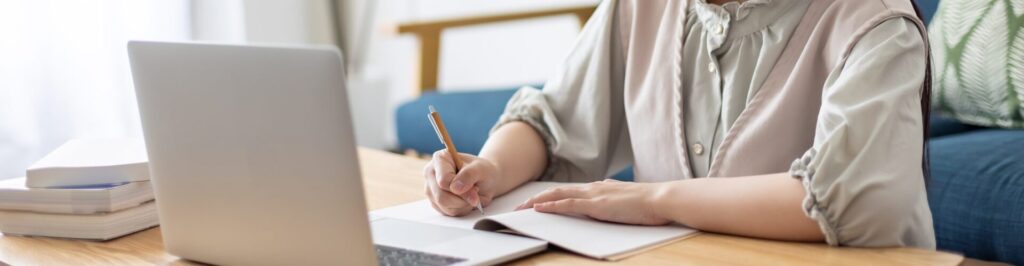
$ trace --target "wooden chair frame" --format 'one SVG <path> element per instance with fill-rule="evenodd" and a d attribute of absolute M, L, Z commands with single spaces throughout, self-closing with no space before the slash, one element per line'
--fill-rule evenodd
<path fill-rule="evenodd" d="M 444 30 L 452 28 L 478 25 L 562 15 L 572 15 L 576 16 L 582 27 L 595 10 L 597 6 L 581 6 L 577 7 L 568 7 L 535 11 L 531 11 L 480 16 L 430 21 L 416 22 L 400 24 L 398 28 L 398 33 L 412 33 L 418 37 L 420 50 L 419 69 L 419 93 L 430 91 L 437 88 L 440 58 L 441 37 Z"/>

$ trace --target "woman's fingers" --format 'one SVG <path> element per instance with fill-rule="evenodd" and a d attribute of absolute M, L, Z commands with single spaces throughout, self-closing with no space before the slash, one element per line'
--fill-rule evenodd
<path fill-rule="evenodd" d="M 446 191 L 440 190 L 438 194 L 435 196 L 437 204 L 443 209 L 450 210 L 445 214 L 454 215 L 459 215 L 463 214 L 463 210 L 471 208 L 471 205 L 464 199 L 456 195 Z"/>
<path fill-rule="evenodd" d="M 471 211 L 473 207 L 460 197 L 449 192 L 441 190 L 437 194 L 433 194 L 434 198 L 431 203 L 435 203 L 442 213 L 449 216 L 461 216 Z"/>
<path fill-rule="evenodd" d="M 468 154 L 457 154 L 462 162 L 462 167 L 456 171 L 451 155 L 443 150 L 434 153 L 433 158 L 424 168 L 425 185 L 426 194 L 435 208 L 444 215 L 455 216 L 464 215 L 472 211 L 478 205 L 483 206 L 488 205 L 494 196 L 493 188 L 488 185 L 490 181 L 500 175 L 495 166 L 488 161 Z"/>
<path fill-rule="evenodd" d="M 451 211 L 447 209 L 440 206 L 435 202 L 437 202 L 434 191 L 436 190 L 431 187 L 436 187 L 436 184 L 426 183 L 425 186 L 425 193 L 427 197 L 428 198 L 432 208 L 436 210 L 438 212 L 447 215 Z"/>
<path fill-rule="evenodd" d="M 472 210 L 472 206 L 467 203 L 466 200 L 456 195 L 442 189 L 438 185 L 436 179 L 435 171 L 429 165 L 425 171 L 425 184 L 427 197 L 430 199 L 432 205 L 435 209 L 443 214 L 450 216 L 457 216 L 465 214 Z"/>
<path fill-rule="evenodd" d="M 461 216 L 472 212 L 475 207 L 488 205 L 493 200 L 494 192 L 488 189 L 487 182 L 500 174 L 495 167 L 486 160 L 482 160 L 465 153 L 458 153 L 463 167 L 457 171 L 451 153 L 444 150 L 439 150 L 433 154 L 433 159 L 423 168 L 424 184 L 424 190 L 430 200 L 431 206 L 440 213 L 449 216 Z"/>
<path fill-rule="evenodd" d="M 577 186 L 567 186 L 552 188 L 546 190 L 532 197 L 526 202 L 517 207 L 516 210 L 520 210 L 533 207 L 537 204 L 572 198 L 583 198 L 586 196 L 585 189 L 581 186 L 575 185 Z"/>
<path fill-rule="evenodd" d="M 455 177 L 455 170 L 454 163 L 450 154 L 444 150 L 439 150 L 433 154 L 432 162 L 436 177 L 437 184 L 440 188 L 449 189 L 453 180 Z"/>
<path fill-rule="evenodd" d="M 458 173 L 454 175 L 454 179 L 451 183 L 450 187 L 448 187 L 450 192 L 460 195 L 464 195 L 470 190 L 474 188 L 476 184 L 480 179 L 479 169 L 472 164 L 467 163 L 465 168 L 461 169 Z"/>
<path fill-rule="evenodd" d="M 443 214 L 444 212 L 441 207 L 438 206 L 433 199 L 433 197 L 434 197 L 432 192 L 429 188 L 429 186 L 425 186 L 426 194 L 428 198 L 432 208 L 436 211 Z"/>
<path fill-rule="evenodd" d="M 592 200 L 588 199 L 570 198 L 535 204 L 534 209 L 540 212 L 564 214 L 578 216 L 591 216 L 594 209 L 594 204 Z"/>
<path fill-rule="evenodd" d="M 479 189 L 475 187 L 474 187 L 462 195 L 460 196 L 465 200 L 468 205 L 472 206 L 476 206 L 481 200 L 479 194 Z"/>
<path fill-rule="evenodd" d="M 463 195 L 468 191 L 474 187 L 481 177 L 478 167 L 471 163 L 473 160 L 472 156 L 467 156 L 463 154 L 458 154 L 463 164 L 463 169 L 456 170 L 451 155 L 445 149 L 434 153 L 433 161 L 439 187 L 443 189 L 458 195 Z"/>

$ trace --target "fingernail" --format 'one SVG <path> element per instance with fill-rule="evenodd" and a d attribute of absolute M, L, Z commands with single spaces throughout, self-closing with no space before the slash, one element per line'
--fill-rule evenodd
<path fill-rule="evenodd" d="M 477 204 L 479 201 L 479 196 L 477 195 L 470 195 L 468 199 L 469 202 L 468 203 L 472 205 L 477 205 Z"/>
<path fill-rule="evenodd" d="M 451 188 L 453 192 L 461 192 L 465 185 L 462 181 L 458 180 L 457 180 L 452 183 Z"/>

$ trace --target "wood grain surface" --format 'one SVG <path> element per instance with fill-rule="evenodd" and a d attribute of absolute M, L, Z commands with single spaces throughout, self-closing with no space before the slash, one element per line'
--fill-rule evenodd
<path fill-rule="evenodd" d="M 679 241 L 618 262 L 629 265 L 854 265 L 959 265 L 963 260 L 962 256 L 956 254 L 908 248 L 894 248 L 876 249 L 831 247 L 821 244 L 797 243 L 754 239 L 707 233 Z M 159 226 L 110 241 L 102 242 L 36 237 L 0 236 L 0 261 L 13 265 L 183 265 L 195 264 L 164 252 Z M 361 148 L 359 152 L 369 208 L 376 209 L 423 199 L 422 169 L 427 161 L 375 150 Z M 521 265 L 608 264 L 612 263 L 585 258 L 552 248 L 548 251 L 523 258 L 512 263 Z"/>

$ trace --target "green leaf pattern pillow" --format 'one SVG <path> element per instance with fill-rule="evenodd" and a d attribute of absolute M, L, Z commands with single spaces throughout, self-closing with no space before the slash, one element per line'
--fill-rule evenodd
<path fill-rule="evenodd" d="M 1024 0 L 942 0 L 929 30 L 933 59 L 933 105 L 937 112 L 953 117 L 962 122 L 975 125 L 1014 128 L 1024 127 L 1024 71 L 1024 32 L 1021 27 L 1024 22 Z"/>

